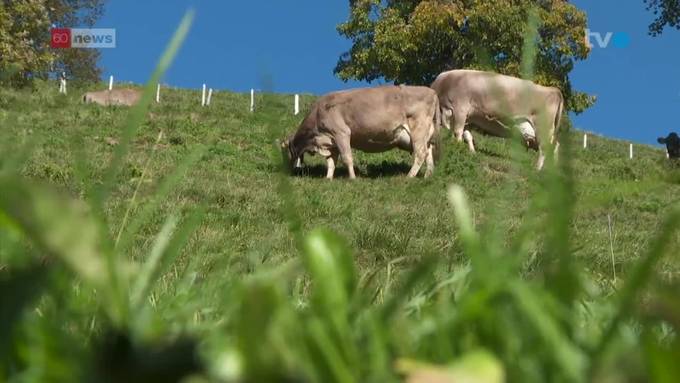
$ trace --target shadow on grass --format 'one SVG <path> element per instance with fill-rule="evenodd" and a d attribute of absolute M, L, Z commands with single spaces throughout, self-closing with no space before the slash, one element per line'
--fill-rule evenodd
<path fill-rule="evenodd" d="M 476 150 L 478 153 L 483 154 L 490 157 L 499 158 L 504 158 L 506 157 L 499 153 L 485 148 L 481 148 L 477 147 Z"/>
<path fill-rule="evenodd" d="M 401 162 L 389 162 L 385 161 L 379 164 L 369 164 L 364 168 L 355 166 L 355 171 L 358 178 L 365 178 L 374 179 L 388 177 L 398 177 L 407 175 L 412 165 Z M 293 175 L 297 177 L 325 178 L 327 173 L 327 169 L 325 165 L 319 164 L 305 166 L 303 169 L 294 172 Z M 334 178 L 344 179 L 348 177 L 348 172 L 346 167 L 341 165 L 336 168 Z"/>

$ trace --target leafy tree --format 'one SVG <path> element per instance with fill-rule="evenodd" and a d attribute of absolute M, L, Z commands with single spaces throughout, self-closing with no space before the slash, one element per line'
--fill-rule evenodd
<path fill-rule="evenodd" d="M 593 104 L 596 98 L 573 90 L 569 77 L 576 61 L 586 59 L 590 51 L 585 41 L 586 14 L 565 0 L 498 0 L 493 2 L 482 0 L 350 0 L 350 15 L 347 21 L 338 26 L 339 33 L 354 42 L 352 48 L 340 57 L 335 72 L 342 80 L 356 79 L 370 81 L 381 79 L 397 83 L 430 84 L 440 72 L 458 68 L 477 68 L 517 76 L 521 73 L 522 48 L 528 25 L 529 14 L 536 9 L 540 22 L 534 80 L 541 84 L 559 87 L 564 93 L 569 111 L 581 112 Z"/>
<path fill-rule="evenodd" d="M 50 48 L 50 29 L 51 25 L 67 27 L 91 27 L 103 13 L 103 0 L 0 0 L 0 81 L 15 86 L 26 85 L 32 78 L 48 78 L 51 73 L 66 72 L 69 77 L 89 81 L 99 80 L 101 72 L 97 65 L 100 51 L 92 49 L 64 49 L 58 50 Z"/>
<path fill-rule="evenodd" d="M 651 10 L 657 17 L 649 27 L 649 33 L 653 36 L 657 36 L 661 34 L 666 26 L 669 26 L 680 30 L 680 0 L 644 0 L 648 10 Z"/>
<path fill-rule="evenodd" d="M 48 12 L 42 0 L 2 0 L 0 4 L 0 81 L 14 85 L 23 85 L 34 77 L 46 77 L 48 70 L 54 58 L 54 54 L 49 48 L 49 28 L 50 24 Z"/>
<path fill-rule="evenodd" d="M 47 0 L 50 17 L 51 22 L 55 25 L 65 27 L 84 27 L 88 28 L 93 27 L 98 19 L 103 15 L 104 7 L 104 0 Z M 100 56 L 100 51 L 96 49 L 60 49 L 55 52 L 56 58 L 54 62 L 53 70 L 58 73 L 65 72 L 68 77 L 84 81 L 98 81 L 101 77 L 101 70 L 98 64 Z"/>

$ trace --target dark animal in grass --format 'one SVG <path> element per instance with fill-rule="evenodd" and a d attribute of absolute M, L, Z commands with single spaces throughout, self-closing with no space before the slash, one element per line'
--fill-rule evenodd
<path fill-rule="evenodd" d="M 666 146 L 668 154 L 670 159 L 676 159 L 680 158 L 680 138 L 676 132 L 672 132 L 665 138 L 662 137 L 658 138 L 658 143 Z"/>

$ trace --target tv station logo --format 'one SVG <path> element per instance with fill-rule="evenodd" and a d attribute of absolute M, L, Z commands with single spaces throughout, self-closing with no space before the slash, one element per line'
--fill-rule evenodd
<path fill-rule="evenodd" d="M 76 48 L 96 49 L 103 48 L 116 48 L 116 29 L 88 29 L 66 28 L 51 28 L 51 48 L 61 48 L 59 49 Z"/>

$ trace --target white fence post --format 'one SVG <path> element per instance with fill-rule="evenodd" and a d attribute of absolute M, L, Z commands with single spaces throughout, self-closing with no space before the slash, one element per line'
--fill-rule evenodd
<path fill-rule="evenodd" d="M 633 145 L 631 142 L 629 149 L 630 159 L 632 160 L 634 158 Z"/>
<path fill-rule="evenodd" d="M 583 139 L 583 148 L 586 149 L 587 149 L 588 143 L 588 138 L 587 134 L 584 134 Z"/>
<path fill-rule="evenodd" d="M 161 87 L 160 83 L 158 84 L 157 84 L 156 101 L 156 103 L 160 103 L 160 91 Z"/>
<path fill-rule="evenodd" d="M 114 78 L 113 75 L 111 75 L 109 81 L 109 91 L 111 91 L 113 87 Z"/>
<path fill-rule="evenodd" d="M 201 106 L 205 106 L 206 102 L 206 85 L 205 82 L 202 86 L 202 91 Z"/>
<path fill-rule="evenodd" d="M 66 83 L 66 79 L 62 77 L 61 79 L 60 77 L 60 82 L 59 93 L 63 94 L 67 94 Z"/>
<path fill-rule="evenodd" d="M 254 89 L 251 89 L 250 94 L 250 112 L 254 112 L 255 105 L 255 101 L 254 94 L 255 93 Z"/>
<path fill-rule="evenodd" d="M 295 94 L 295 99 L 294 114 L 297 115 L 299 114 L 299 104 L 300 98 L 298 94 Z"/>
<path fill-rule="evenodd" d="M 208 106 L 209 106 L 211 102 L 211 98 L 213 93 L 213 89 L 211 88 L 209 88 L 206 104 Z"/>

